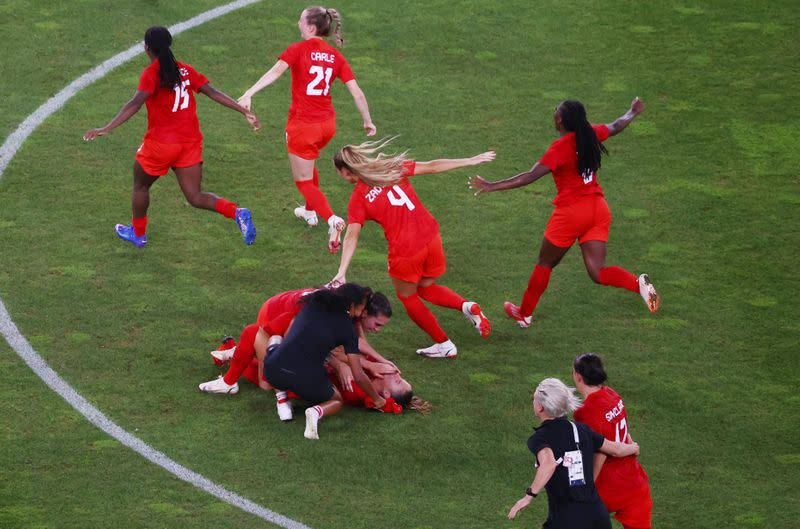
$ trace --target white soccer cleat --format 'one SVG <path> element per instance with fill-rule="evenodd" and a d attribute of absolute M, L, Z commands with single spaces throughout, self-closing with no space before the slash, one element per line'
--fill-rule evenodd
<path fill-rule="evenodd" d="M 342 218 L 335 215 L 332 215 L 328 220 L 329 227 L 328 234 L 329 234 L 328 249 L 329 253 L 336 254 L 339 250 L 341 233 L 345 227 L 345 222 Z"/>
<path fill-rule="evenodd" d="M 650 281 L 648 274 L 641 274 L 638 279 L 639 289 L 640 294 L 651 313 L 655 313 L 659 310 L 661 303 L 661 299 L 655 288 Z"/>
<path fill-rule="evenodd" d="M 293 418 L 293 411 L 292 406 L 290 401 L 287 400 L 283 402 L 277 402 L 276 404 L 278 415 L 281 421 L 291 421 Z"/>
<path fill-rule="evenodd" d="M 315 440 L 319 440 L 318 429 L 318 422 L 320 418 L 318 414 L 314 407 L 310 407 L 305 410 L 306 424 L 304 433 L 304 437 L 308 439 Z"/>
<path fill-rule="evenodd" d="M 233 355 L 235 350 L 235 346 L 228 349 L 210 351 L 210 354 L 216 365 L 222 365 L 230 361 Z"/>
<path fill-rule="evenodd" d="M 237 382 L 232 385 L 228 385 L 224 380 L 222 376 L 217 377 L 219 378 L 198 385 L 200 391 L 208 393 L 228 394 L 233 395 L 239 393 L 239 387 Z"/>
<path fill-rule="evenodd" d="M 457 356 L 457 349 L 454 343 L 449 339 L 446 341 L 441 343 L 437 343 L 427 348 L 416 350 L 416 354 L 430 358 L 453 358 Z"/>
<path fill-rule="evenodd" d="M 466 301 L 462 305 L 461 311 L 473 325 L 479 333 L 484 339 L 489 337 L 491 333 L 491 324 L 482 311 L 480 306 L 475 302 Z"/>
<path fill-rule="evenodd" d="M 307 225 L 311 227 L 317 226 L 318 222 L 318 217 L 315 211 L 306 209 L 305 206 L 300 206 L 294 209 L 294 213 L 295 217 L 306 222 Z"/>

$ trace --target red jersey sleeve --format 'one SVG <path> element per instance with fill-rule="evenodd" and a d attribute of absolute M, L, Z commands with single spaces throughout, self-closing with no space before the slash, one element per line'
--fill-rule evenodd
<path fill-rule="evenodd" d="M 563 156 L 561 150 L 557 148 L 555 142 L 548 149 L 541 158 L 538 162 L 549 168 L 551 172 L 555 172 L 559 166 L 563 164 L 564 162 Z"/>
<path fill-rule="evenodd" d="M 284 61 L 291 67 L 295 64 L 299 56 L 299 46 L 303 42 L 299 42 L 293 44 L 288 47 L 280 54 L 278 58 Z"/>
<path fill-rule="evenodd" d="M 342 55 L 337 52 L 337 57 L 341 62 L 340 70 L 338 76 L 342 83 L 346 83 L 350 81 L 355 79 L 354 75 L 348 61 Z"/>
<path fill-rule="evenodd" d="M 603 142 L 607 140 L 609 136 L 609 130 L 606 124 L 602 124 L 598 125 L 591 125 L 599 141 Z"/>
<path fill-rule="evenodd" d="M 198 72 L 192 67 L 188 65 L 184 65 L 183 67 L 187 72 L 186 76 L 189 81 L 189 89 L 196 93 L 198 92 L 201 87 L 209 83 L 209 80 L 202 74 Z"/>
<path fill-rule="evenodd" d="M 142 72 L 137 90 L 147 92 L 151 95 L 155 93 L 159 86 L 159 80 L 157 72 L 153 69 L 148 67 Z"/>
<path fill-rule="evenodd" d="M 364 224 L 366 220 L 366 209 L 363 201 L 363 197 L 355 190 L 351 195 L 348 206 L 348 215 L 347 224 Z"/>
<path fill-rule="evenodd" d="M 414 160 L 409 160 L 403 163 L 403 176 L 406 177 L 414 176 L 415 173 L 416 163 Z"/>

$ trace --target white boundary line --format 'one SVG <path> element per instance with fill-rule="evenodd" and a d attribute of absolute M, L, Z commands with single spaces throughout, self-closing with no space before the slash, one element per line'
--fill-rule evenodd
<path fill-rule="evenodd" d="M 11 347 L 44 382 L 94 425 L 151 462 L 161 467 L 183 481 L 187 482 L 229 504 L 286 529 L 311 529 L 310 527 L 272 511 L 228 490 L 197 473 L 181 465 L 116 424 L 80 394 L 56 372 L 46 362 L 33 348 L 14 323 L 1 298 L 0 300 L 0 332 Z M 50 116 L 61 108 L 78 92 L 106 75 L 112 70 L 132 59 L 144 51 L 141 44 L 137 44 L 105 61 L 73 81 L 26 118 L 14 132 L 8 136 L 0 149 L 0 179 L 10 162 L 25 140 Z M 261 0 L 238 0 L 205 12 L 186 21 L 173 25 L 168 29 L 175 35 L 238 9 L 253 4 Z"/>

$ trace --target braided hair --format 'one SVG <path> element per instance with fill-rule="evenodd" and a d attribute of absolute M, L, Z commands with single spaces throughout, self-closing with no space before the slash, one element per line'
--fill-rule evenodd
<path fill-rule="evenodd" d="M 606 147 L 598 140 L 597 136 L 587 119 L 585 107 L 577 100 L 566 100 L 559 105 L 558 110 L 563 125 L 566 130 L 575 134 L 579 174 L 585 176 L 596 172 L 601 166 L 601 160 L 602 154 L 608 154 Z"/>
<path fill-rule="evenodd" d="M 180 83 L 180 74 L 177 62 L 170 48 L 172 41 L 172 36 L 167 28 L 158 26 L 148 28 L 145 33 L 144 40 L 146 47 L 158 57 L 160 68 L 160 86 L 166 88 L 171 88 Z"/>

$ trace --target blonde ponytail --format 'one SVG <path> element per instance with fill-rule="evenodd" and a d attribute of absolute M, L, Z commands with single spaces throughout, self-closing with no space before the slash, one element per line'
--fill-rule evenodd
<path fill-rule="evenodd" d="M 408 160 L 406 151 L 394 156 L 387 155 L 380 151 L 396 138 L 396 136 L 391 138 L 365 142 L 359 145 L 345 145 L 334 157 L 334 163 L 337 169 L 347 169 L 353 173 L 366 184 L 372 187 L 381 187 L 394 185 L 404 177 L 404 163 Z"/>
<path fill-rule="evenodd" d="M 341 48 L 344 44 L 343 36 L 342 31 L 342 21 L 341 16 L 336 9 L 329 8 L 325 10 L 331 19 L 331 25 L 335 27 L 333 27 L 333 35 L 336 46 Z"/>
<path fill-rule="evenodd" d="M 317 6 L 313 6 L 305 9 L 307 24 L 315 26 L 316 30 L 316 36 L 323 37 L 329 37 L 333 31 L 334 42 L 338 47 L 342 47 L 344 43 L 342 32 L 342 17 L 336 9 Z"/>

